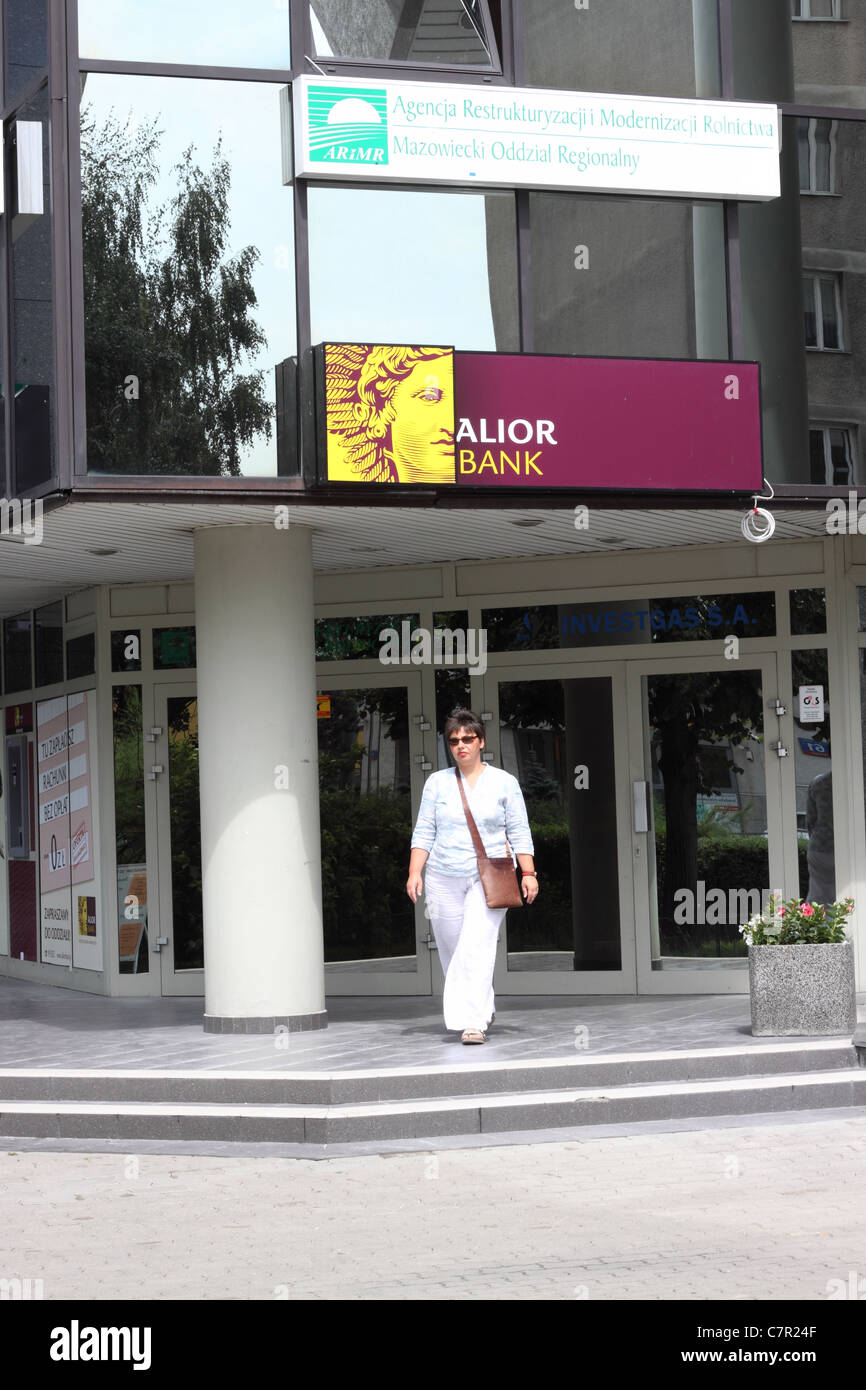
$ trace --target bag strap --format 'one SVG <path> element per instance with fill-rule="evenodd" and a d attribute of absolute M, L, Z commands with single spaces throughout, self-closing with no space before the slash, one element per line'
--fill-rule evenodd
<path fill-rule="evenodd" d="M 455 766 L 455 772 L 466 818 L 476 854 L 479 863 L 488 858 L 475 821 L 469 808 L 468 802 L 463 784 L 463 778 L 459 768 Z"/>

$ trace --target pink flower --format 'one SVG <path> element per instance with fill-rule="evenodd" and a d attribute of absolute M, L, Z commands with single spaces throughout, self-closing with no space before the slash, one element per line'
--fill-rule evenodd
<path fill-rule="evenodd" d="M 782 906 L 779 910 L 779 916 L 784 916 L 786 913 L 786 908 Z"/>
<path fill-rule="evenodd" d="M 802 910 L 803 915 L 807 917 L 811 917 L 814 913 L 814 908 L 808 904 L 804 904 Z"/>

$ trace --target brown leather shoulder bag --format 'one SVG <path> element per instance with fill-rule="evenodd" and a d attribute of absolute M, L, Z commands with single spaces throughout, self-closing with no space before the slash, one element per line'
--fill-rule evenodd
<path fill-rule="evenodd" d="M 510 857 L 498 858 L 488 857 L 469 806 L 460 769 L 455 766 L 455 772 L 470 833 L 476 853 L 480 877 L 487 905 L 491 908 L 506 908 L 523 906 L 524 902 L 513 861 Z"/>

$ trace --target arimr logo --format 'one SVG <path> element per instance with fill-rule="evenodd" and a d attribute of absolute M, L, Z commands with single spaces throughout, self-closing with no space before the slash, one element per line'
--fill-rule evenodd
<path fill-rule="evenodd" d="M 388 164 L 387 96 L 384 89 L 362 89 L 350 87 L 325 87 L 311 86 L 308 94 L 309 148 L 311 162 L 363 163 L 380 166 Z"/>

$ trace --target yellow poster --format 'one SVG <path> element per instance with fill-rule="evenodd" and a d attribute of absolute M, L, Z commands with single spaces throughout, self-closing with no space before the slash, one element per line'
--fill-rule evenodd
<path fill-rule="evenodd" d="M 327 482 L 385 483 L 442 485 L 456 482 L 454 376 L 453 348 L 329 343 L 325 347 L 326 475 Z"/>

